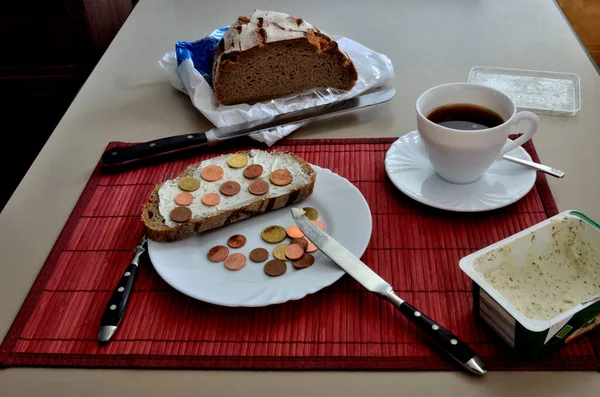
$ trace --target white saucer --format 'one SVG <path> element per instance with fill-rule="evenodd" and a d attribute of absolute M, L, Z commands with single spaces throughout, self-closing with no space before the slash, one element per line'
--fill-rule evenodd
<path fill-rule="evenodd" d="M 408 196 L 424 204 L 440 209 L 461 212 L 473 212 L 493 210 L 509 205 L 517 201 L 527 194 L 535 184 L 536 176 L 536 171 L 527 167 L 506 161 L 496 161 L 479 180 L 473 183 L 464 185 L 449 183 L 438 176 L 430 162 L 417 131 L 412 131 L 395 141 L 386 154 L 385 167 L 388 176 L 396 187 Z M 511 156 L 531 161 L 531 157 L 521 146 L 507 153 Z"/>

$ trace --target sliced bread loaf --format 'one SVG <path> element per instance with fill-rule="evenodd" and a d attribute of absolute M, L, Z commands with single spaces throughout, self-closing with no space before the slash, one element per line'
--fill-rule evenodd
<path fill-rule="evenodd" d="M 251 150 L 244 152 L 220 156 L 190 165 L 176 178 L 156 185 L 147 202 L 143 205 L 142 216 L 148 238 L 157 241 L 173 241 L 216 228 L 295 203 L 300 202 L 312 194 L 316 177 L 314 169 L 304 160 L 292 153 L 285 151 L 273 151 Z"/>
<path fill-rule="evenodd" d="M 255 10 L 251 17 L 239 17 L 236 23 L 230 27 L 218 45 L 213 67 L 214 90 L 217 101 L 224 105 L 232 105 L 242 103 L 253 103 L 285 96 L 316 88 L 332 88 L 350 91 L 357 81 L 357 72 L 350 58 L 338 48 L 337 43 L 329 36 L 304 20 L 283 13 Z"/>

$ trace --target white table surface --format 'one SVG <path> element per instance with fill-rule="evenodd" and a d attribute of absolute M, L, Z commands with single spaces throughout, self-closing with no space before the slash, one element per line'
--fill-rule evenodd
<path fill-rule="evenodd" d="M 436 84 L 466 80 L 472 66 L 479 65 L 571 72 L 581 76 L 582 110 L 574 117 L 542 116 L 541 130 L 533 140 L 543 161 L 567 172 L 564 180 L 549 179 L 560 210 L 578 209 L 600 220 L 599 160 L 596 153 L 600 145 L 600 77 L 552 0 L 430 0 L 426 1 L 358 0 L 253 1 L 141 0 L 71 105 L 0 216 L 0 336 L 4 336 L 108 141 L 141 141 L 207 129 L 210 125 L 192 106 L 188 98 L 173 89 L 157 67 L 157 61 L 180 40 L 197 40 L 216 28 L 233 23 L 239 15 L 249 15 L 254 8 L 283 11 L 305 19 L 329 33 L 347 36 L 389 56 L 395 68 L 397 96 L 387 105 L 330 120 L 318 121 L 294 133 L 293 137 L 332 137 L 399 136 L 416 128 L 414 102 L 420 93 Z M 11 368 L 0 370 L 0 396 L 43 395 L 48 396 L 125 394 L 151 396 L 190 393 L 212 396 L 242 395 L 304 396 L 314 394 L 347 395 L 438 395 L 442 393 L 484 396 L 515 395 L 593 395 L 600 387 L 600 376 L 594 372 L 492 372 L 480 379 L 458 372 L 314 372 L 189 371 Z"/>

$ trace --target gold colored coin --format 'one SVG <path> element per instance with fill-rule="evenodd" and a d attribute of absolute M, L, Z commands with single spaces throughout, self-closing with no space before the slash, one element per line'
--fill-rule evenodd
<path fill-rule="evenodd" d="M 178 181 L 179 188 L 185 191 L 193 191 L 197 190 L 200 186 L 200 180 L 192 177 L 185 177 Z"/>
<path fill-rule="evenodd" d="M 240 154 L 239 153 L 231 156 L 227 159 L 227 163 L 230 167 L 235 168 L 241 168 L 245 167 L 248 163 L 248 159 L 246 155 Z"/>
<path fill-rule="evenodd" d="M 289 244 L 281 244 L 277 246 L 276 246 L 273 251 L 273 256 L 277 259 L 285 261 L 287 258 L 285 252 Z"/>
<path fill-rule="evenodd" d="M 273 226 L 269 226 L 262 230 L 261 235 L 262 239 L 266 242 L 270 243 L 275 244 L 279 243 L 285 239 L 287 235 L 286 231 L 283 227 L 274 225 Z"/>
<path fill-rule="evenodd" d="M 307 218 L 311 220 L 317 220 L 319 215 L 318 211 L 314 208 L 310 207 L 304 207 L 303 209 Z"/>

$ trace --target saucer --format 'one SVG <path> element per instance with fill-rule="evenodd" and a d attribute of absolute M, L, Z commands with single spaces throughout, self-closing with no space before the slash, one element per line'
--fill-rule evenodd
<path fill-rule="evenodd" d="M 395 141 L 386 154 L 385 167 L 388 176 L 394 185 L 405 194 L 413 199 L 429 206 L 445 210 L 461 212 L 475 212 L 493 210 L 509 205 L 517 201 L 527 194 L 535 184 L 536 176 L 536 171 L 530 168 L 507 161 L 495 161 L 482 177 L 478 181 L 468 184 L 454 184 L 446 181 L 439 177 L 430 162 L 420 137 L 417 131 L 412 131 Z M 529 154 L 522 147 L 518 147 L 507 153 L 507 155 L 531 161 Z"/>

